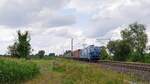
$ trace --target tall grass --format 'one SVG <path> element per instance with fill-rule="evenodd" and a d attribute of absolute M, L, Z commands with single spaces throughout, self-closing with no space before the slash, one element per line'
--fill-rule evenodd
<path fill-rule="evenodd" d="M 23 60 L 10 59 L 6 59 L 0 58 L 0 84 L 16 84 L 21 82 L 22 81 L 33 78 L 33 76 L 35 76 L 38 72 L 39 74 L 39 69 L 35 63 L 29 61 Z"/>
<path fill-rule="evenodd" d="M 63 60 L 57 60 L 58 61 L 54 61 L 52 69 L 52 71 L 59 73 L 61 73 L 62 74 L 61 79 L 62 77 L 61 82 L 61 84 L 122 84 L 126 83 L 126 80 L 129 80 L 127 75 L 123 74 L 119 74 L 110 70 L 103 69 L 99 66 L 96 64 L 86 64 L 81 62 L 71 61 L 64 60 L 62 61 L 64 62 L 60 62 Z"/>
<path fill-rule="evenodd" d="M 136 80 L 127 75 L 122 73 L 118 73 L 111 70 L 102 68 L 99 64 L 90 64 L 82 62 L 70 60 L 68 60 L 60 58 L 54 58 L 56 59 L 44 60 L 32 60 L 40 66 L 41 75 L 37 77 L 32 80 L 27 81 L 25 84 L 131 84 L 128 82 L 136 81 Z"/>

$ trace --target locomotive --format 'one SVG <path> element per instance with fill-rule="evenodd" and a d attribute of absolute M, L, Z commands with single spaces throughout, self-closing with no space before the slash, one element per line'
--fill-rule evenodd
<path fill-rule="evenodd" d="M 95 45 L 91 45 L 83 49 L 79 49 L 72 52 L 72 56 L 70 58 L 82 60 L 92 60 L 90 61 L 99 60 L 100 59 L 101 49 L 101 47 L 93 46 Z"/>

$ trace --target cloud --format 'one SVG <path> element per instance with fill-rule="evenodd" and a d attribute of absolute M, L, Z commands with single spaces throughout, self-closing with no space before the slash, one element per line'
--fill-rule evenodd
<path fill-rule="evenodd" d="M 38 18 L 39 13 L 45 9 L 49 10 L 50 12 L 54 12 L 56 15 L 57 11 L 61 9 L 66 5 L 64 4 L 66 4 L 70 1 L 68 0 L 45 0 L 47 1 L 39 0 L 29 0 L 31 1 L 23 0 L 1 0 L 0 3 L 1 1 L 0 10 L 0 25 L 2 25 L 12 27 L 22 27 L 27 26 L 32 24 L 37 23 L 37 19 Z M 55 21 L 53 22 L 52 20 L 48 23 L 51 24 L 55 23 L 57 27 L 59 24 L 62 25 L 64 24 L 62 23 L 60 23 L 59 20 L 60 19 L 63 23 L 63 20 L 65 25 L 69 19 L 67 19 L 66 23 L 65 23 L 65 19 L 63 19 L 67 16 L 62 16 L 62 18 L 59 14 L 59 18 L 57 14 L 56 16 L 52 15 L 56 18 L 52 18 L 50 15 L 48 16 L 51 17 L 46 19 L 48 20 L 52 19 Z M 39 20 L 41 20 L 41 21 L 38 22 L 41 22 L 42 20 L 42 19 L 38 19 Z M 71 17 L 66 17 L 69 18 Z M 57 22 L 58 20 L 58 24 Z"/>
<path fill-rule="evenodd" d="M 88 27 L 87 25 L 88 30 L 84 33 L 88 36 L 91 37 L 98 37 L 103 36 L 109 32 L 115 30 L 113 29 L 120 27 L 118 26 L 126 25 L 130 24 L 136 21 L 140 23 L 147 24 L 149 24 L 149 18 L 148 18 L 150 14 L 149 9 L 150 11 L 150 1 L 146 0 L 115 0 L 105 0 L 107 1 L 102 1 L 96 5 L 97 7 L 96 6 L 97 10 L 93 9 L 95 11 L 91 14 L 91 18 L 88 22 Z"/>
<path fill-rule="evenodd" d="M 16 33 L 11 29 L 4 26 L 0 26 L 0 33 L 1 31 L 0 36 L 0 44 L 1 42 L 0 51 L 1 49 L 0 53 L 4 53 L 3 54 L 7 53 L 7 48 L 11 43 L 12 45 L 12 41 L 16 40 L 15 39 L 14 35 L 15 37 L 14 33 Z"/>
<path fill-rule="evenodd" d="M 74 8 L 78 11 L 77 12 L 87 13 L 92 12 L 97 9 L 97 6 L 100 1 L 101 3 L 101 0 L 97 1 L 99 0 L 71 0 L 69 4 L 68 5 L 69 8 Z"/>
<path fill-rule="evenodd" d="M 76 17 L 73 15 L 61 15 L 56 12 L 55 13 L 51 13 L 51 11 L 47 10 L 47 13 L 41 13 L 40 12 L 39 17 L 36 18 L 38 18 L 36 22 L 35 20 L 35 23 L 41 23 L 40 26 L 43 27 L 54 27 L 61 26 L 72 25 L 76 23 Z"/>
<path fill-rule="evenodd" d="M 36 34 L 37 35 L 32 35 L 31 38 L 32 38 L 31 41 L 33 49 L 35 49 L 34 53 L 36 53 L 38 50 L 43 49 L 47 51 L 47 53 L 52 52 L 56 52 L 58 54 L 59 52 L 59 54 L 63 52 L 63 48 L 64 50 L 69 49 L 70 49 L 70 40 L 73 36 L 73 38 L 77 38 L 82 37 L 82 35 L 80 31 L 81 30 L 77 30 L 68 26 L 65 26 L 57 28 L 55 27 L 47 29 L 43 32 L 40 33 L 40 35 Z"/>
<path fill-rule="evenodd" d="M 6 51 L 7 46 L 13 42 L 16 37 L 16 31 L 20 29 L 20 30 L 24 31 L 26 30 L 30 31 L 31 37 L 31 41 L 32 47 L 35 49 L 34 54 L 38 50 L 43 49 L 47 51 L 47 53 L 50 52 L 54 52 L 58 53 L 62 52 L 67 49 L 70 49 L 70 38 L 74 37 L 74 47 L 75 49 L 79 48 L 83 48 L 87 43 L 87 45 L 94 44 L 100 45 L 101 43 L 96 42 L 96 39 L 101 38 L 105 38 L 120 39 L 120 35 L 119 33 L 124 27 L 124 26 L 132 23 L 136 21 L 147 25 L 147 32 L 149 36 L 150 27 L 149 29 L 150 21 L 150 17 L 149 19 L 150 11 L 150 1 L 148 0 L 45 0 L 47 1 L 39 0 L 4 0 L 0 0 L 0 32 L 1 30 L 0 37 L 0 41 L 4 46 L 0 46 L 1 52 L 2 52 Z"/>

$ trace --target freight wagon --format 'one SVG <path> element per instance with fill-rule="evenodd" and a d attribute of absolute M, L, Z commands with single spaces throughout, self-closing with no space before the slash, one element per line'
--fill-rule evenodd
<path fill-rule="evenodd" d="M 93 45 L 92 45 L 88 46 L 88 47 L 83 49 L 79 49 L 73 52 L 73 54 L 72 58 L 76 59 L 85 60 L 99 60 L 100 58 L 100 54 L 101 48 Z"/>
<path fill-rule="evenodd" d="M 73 51 L 73 58 L 75 59 L 79 59 L 80 58 L 81 50 L 82 49 L 78 49 L 78 50 Z"/>

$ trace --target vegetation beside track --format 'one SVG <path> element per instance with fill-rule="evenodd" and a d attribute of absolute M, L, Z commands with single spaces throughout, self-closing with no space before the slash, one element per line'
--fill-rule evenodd
<path fill-rule="evenodd" d="M 131 81 L 137 81 L 138 83 L 138 80 L 134 79 L 135 78 L 124 74 L 115 72 L 108 69 L 106 69 L 102 68 L 99 64 L 90 63 L 86 63 L 77 61 L 69 60 L 61 58 L 51 58 L 47 60 L 45 59 L 37 60 L 39 59 L 33 60 L 31 60 L 35 63 L 40 67 L 41 74 L 33 79 L 26 82 L 24 83 L 27 84 L 130 84 Z"/>

